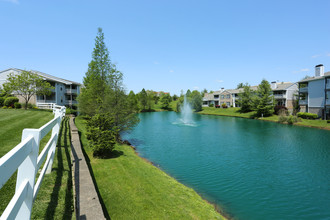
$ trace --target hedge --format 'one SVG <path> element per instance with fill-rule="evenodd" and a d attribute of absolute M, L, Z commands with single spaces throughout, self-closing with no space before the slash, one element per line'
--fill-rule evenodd
<path fill-rule="evenodd" d="M 0 97 L 0 107 L 4 105 L 5 98 L 4 97 Z"/>
<path fill-rule="evenodd" d="M 316 114 L 304 112 L 298 112 L 297 116 L 304 119 L 317 119 L 318 117 L 318 115 Z"/>
<path fill-rule="evenodd" d="M 8 107 L 14 107 L 14 104 L 17 102 L 19 102 L 19 99 L 16 97 L 7 97 L 4 102 L 4 105 Z"/>

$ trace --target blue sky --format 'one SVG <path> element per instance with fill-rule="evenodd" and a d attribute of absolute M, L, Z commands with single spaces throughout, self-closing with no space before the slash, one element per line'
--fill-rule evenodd
<path fill-rule="evenodd" d="M 124 83 L 127 89 L 138 93 L 142 88 L 179 94 L 181 90 L 198 89 L 218 90 L 223 87 L 227 89 L 234 88 L 241 82 L 256 85 L 263 79 L 270 81 L 298 81 L 306 75 L 313 75 L 315 65 L 324 63 L 325 71 L 330 71 L 330 0 L 278 0 L 274 1 L 254 0 L 198 0 L 157 0 L 75 1 L 0 0 L 0 70 L 11 68 L 29 69 L 37 70 L 81 83 L 90 61 L 98 26 L 103 29 L 106 44 L 110 52 L 111 60 L 124 74 Z"/>

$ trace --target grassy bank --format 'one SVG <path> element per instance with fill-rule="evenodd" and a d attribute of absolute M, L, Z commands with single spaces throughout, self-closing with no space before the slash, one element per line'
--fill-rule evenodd
<path fill-rule="evenodd" d="M 193 190 L 181 184 L 168 175 L 136 155 L 135 151 L 130 147 L 126 145 L 116 145 L 114 157 L 110 159 L 99 159 L 93 158 L 86 138 L 85 121 L 80 117 L 76 117 L 76 123 L 81 135 L 81 139 L 85 152 L 89 158 L 95 180 L 109 218 L 114 219 L 223 219 L 215 210 L 213 206 L 205 201 Z"/>
<path fill-rule="evenodd" d="M 72 212 L 73 210 L 71 172 L 69 151 L 70 143 L 69 129 L 67 120 L 64 120 L 61 127 L 60 136 L 61 138 L 58 143 L 53 165 L 53 169 L 52 173 L 45 176 L 36 200 L 33 207 L 31 219 L 71 219 L 73 215 Z M 21 136 L 23 128 L 39 128 L 54 117 L 52 113 L 44 111 L 32 110 L 0 109 L 0 158 L 7 153 L 21 141 Z M 16 174 L 14 174 L 0 190 L 0 216 L 14 194 L 16 181 Z M 41 142 L 41 150 L 47 142 L 50 137 L 50 132 Z"/>
<path fill-rule="evenodd" d="M 267 117 L 259 118 L 256 117 L 256 112 L 254 111 L 246 113 L 241 113 L 239 112 L 240 108 L 221 108 L 207 107 L 203 107 L 203 111 L 197 113 L 201 114 L 212 115 L 227 116 L 256 119 L 275 122 L 278 122 L 278 116 L 276 115 L 272 115 Z M 329 122 L 328 124 L 326 120 L 317 120 L 299 119 L 301 120 L 294 125 L 297 125 L 311 127 L 330 130 L 330 124 Z"/>

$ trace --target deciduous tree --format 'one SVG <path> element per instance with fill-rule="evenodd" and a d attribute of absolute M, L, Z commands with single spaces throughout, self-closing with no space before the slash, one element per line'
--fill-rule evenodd
<path fill-rule="evenodd" d="M 249 112 L 252 111 L 253 106 L 253 102 L 252 97 L 253 99 L 253 94 L 251 90 L 250 86 L 247 82 L 243 87 L 243 92 L 238 94 L 239 99 L 237 101 L 240 107 L 241 107 L 240 111 L 243 113 Z"/>
<path fill-rule="evenodd" d="M 38 75 L 28 71 L 22 71 L 21 73 L 16 75 L 12 74 L 11 73 L 7 79 L 8 83 L 7 81 L 3 86 L 4 86 L 4 90 L 8 92 L 12 92 L 16 95 L 21 96 L 25 101 L 25 109 L 27 109 L 27 106 L 29 101 L 33 96 L 38 95 L 50 95 L 53 88 L 48 82 L 44 80 L 39 76 Z"/>
<path fill-rule="evenodd" d="M 170 104 L 172 100 L 172 96 L 171 98 L 170 94 L 165 94 L 163 95 L 162 95 L 160 99 L 161 105 L 162 108 L 164 109 L 168 109 L 170 108 Z"/>

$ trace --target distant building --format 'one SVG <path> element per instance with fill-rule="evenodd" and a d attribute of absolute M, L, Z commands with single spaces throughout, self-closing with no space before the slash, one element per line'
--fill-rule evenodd
<path fill-rule="evenodd" d="M 282 82 L 272 82 L 271 87 L 274 95 L 275 105 L 279 105 L 287 107 L 289 110 L 293 110 L 294 106 L 294 100 L 296 100 L 298 92 L 298 83 Z M 222 89 L 211 94 L 210 93 L 206 93 L 203 98 L 203 105 L 204 107 L 208 106 L 212 104 L 216 107 L 221 107 L 224 103 L 228 107 L 240 107 L 238 102 L 240 93 L 243 93 L 244 89 L 243 88 L 237 89 L 226 89 Z M 250 86 L 251 91 L 254 92 L 258 89 L 258 86 Z"/>
<path fill-rule="evenodd" d="M 298 82 L 299 84 L 299 103 L 300 111 L 303 112 L 315 113 L 320 117 L 326 119 L 330 119 L 330 72 L 324 73 L 324 66 L 321 64 L 315 66 L 315 76 L 304 79 Z"/>
<path fill-rule="evenodd" d="M 65 106 L 73 107 L 77 103 L 76 99 L 80 92 L 81 84 L 76 82 L 71 81 L 59 78 L 48 74 L 33 70 L 29 71 L 41 77 L 48 82 L 54 87 L 55 87 L 52 91 L 51 95 L 47 96 L 38 96 L 36 95 L 30 99 L 29 103 L 34 104 L 38 106 L 39 103 L 53 103 L 58 105 Z M 20 74 L 23 70 L 12 68 L 0 72 L 0 88 L 6 82 L 9 75 L 12 74 L 17 75 L 15 74 Z M 24 102 L 23 98 L 19 96 L 20 102 Z"/>

